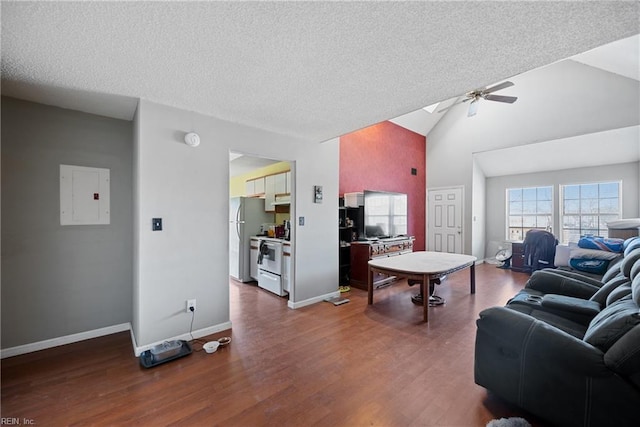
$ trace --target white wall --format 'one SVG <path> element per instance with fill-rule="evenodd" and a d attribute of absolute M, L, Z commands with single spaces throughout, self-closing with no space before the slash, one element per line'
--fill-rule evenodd
<path fill-rule="evenodd" d="M 338 283 L 338 220 L 339 139 L 336 138 L 326 142 L 305 147 L 301 143 L 296 146 L 295 203 L 295 214 L 292 214 L 292 223 L 295 223 L 294 236 L 295 287 L 293 299 L 289 305 L 297 307 L 319 300 L 325 295 L 337 291 Z M 323 203 L 319 204 L 314 203 L 314 185 L 321 185 L 323 189 Z M 305 226 L 298 226 L 299 217 L 305 217 Z"/>
<path fill-rule="evenodd" d="M 474 198 L 483 198 L 482 189 L 474 188 L 474 176 L 473 157 L 474 153 L 575 136 L 638 125 L 640 120 L 639 82 L 572 61 L 565 61 L 511 78 L 516 85 L 498 94 L 518 96 L 517 102 L 511 105 L 485 101 L 480 101 L 477 116 L 466 118 L 468 103 L 458 105 L 450 109 L 427 136 L 427 183 L 429 188 L 461 185 L 465 186 L 465 217 L 463 223 L 465 231 L 464 245 L 465 251 L 481 258 L 485 242 L 471 244 L 476 239 L 483 239 L 481 234 L 474 236 L 472 219 Z M 491 215 L 491 205 L 487 203 L 487 216 Z"/>
<path fill-rule="evenodd" d="M 486 239 L 486 229 L 487 211 L 485 194 L 486 188 L 486 181 L 485 176 L 481 168 L 477 165 L 475 159 L 473 163 L 472 202 L 472 246 L 471 253 L 481 259 L 485 259 L 485 252 L 484 243 Z M 492 208 L 491 215 L 495 214 Z"/>
<path fill-rule="evenodd" d="M 134 180 L 136 184 L 134 265 L 136 270 L 134 281 L 134 316 L 133 333 L 139 350 L 156 342 L 183 335 L 189 331 L 190 315 L 185 312 L 185 300 L 196 298 L 197 308 L 193 329 L 203 334 L 229 328 L 228 232 L 229 150 L 265 157 L 291 161 L 294 165 L 293 187 L 296 194 L 292 208 L 292 222 L 296 224 L 299 216 L 305 216 L 305 227 L 293 226 L 294 291 L 289 305 L 300 306 L 337 290 L 338 267 L 337 226 L 338 170 L 338 141 L 334 140 L 321 144 L 310 143 L 142 100 L 138 107 L 134 156 Z M 182 143 L 184 132 L 197 131 L 202 141 L 199 147 L 193 149 Z M 325 200 L 324 204 L 313 204 L 313 185 L 323 185 Z M 164 231 L 151 231 L 152 217 L 163 217 Z"/>
<path fill-rule="evenodd" d="M 638 181 L 640 170 L 640 166 L 639 162 L 555 171 L 486 178 L 486 202 L 490 212 L 487 216 L 487 249 L 490 242 L 501 242 L 506 240 L 506 205 L 505 194 L 507 188 L 512 188 L 536 186 L 553 186 L 554 215 L 553 232 L 560 239 L 560 220 L 559 211 L 561 203 L 559 199 L 559 185 L 609 181 L 622 181 L 622 218 L 635 218 L 639 216 Z M 488 256 L 494 255 L 488 252 Z"/>

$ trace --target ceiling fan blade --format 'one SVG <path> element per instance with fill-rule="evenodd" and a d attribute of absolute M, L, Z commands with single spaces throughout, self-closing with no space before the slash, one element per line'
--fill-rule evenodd
<path fill-rule="evenodd" d="M 473 100 L 469 106 L 467 117 L 471 117 L 476 115 L 478 103 L 477 100 Z"/>
<path fill-rule="evenodd" d="M 505 82 L 499 84 L 486 89 L 482 91 L 484 94 L 488 94 L 508 87 L 514 86 L 514 83 L 513 83 L 509 81 L 505 81 Z"/>
<path fill-rule="evenodd" d="M 500 102 L 508 103 L 512 104 L 519 98 L 511 96 L 491 95 L 489 94 L 484 97 L 484 99 Z"/>

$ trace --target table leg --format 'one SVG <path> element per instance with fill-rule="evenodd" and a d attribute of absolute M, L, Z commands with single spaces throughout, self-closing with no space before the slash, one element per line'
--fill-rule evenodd
<path fill-rule="evenodd" d="M 470 270 L 470 292 L 471 294 L 475 294 L 475 262 L 471 265 Z"/>
<path fill-rule="evenodd" d="M 429 274 L 424 274 L 421 286 L 422 295 L 423 303 L 423 318 L 424 322 L 428 323 L 429 298 L 430 296 L 429 290 L 430 276 Z"/>
<path fill-rule="evenodd" d="M 371 305 L 373 304 L 373 277 L 372 268 L 368 266 L 368 277 L 367 281 L 368 285 L 368 304 Z"/>

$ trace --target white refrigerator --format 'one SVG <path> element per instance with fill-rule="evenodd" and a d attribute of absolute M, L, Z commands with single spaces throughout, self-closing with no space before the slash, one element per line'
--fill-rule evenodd
<path fill-rule="evenodd" d="M 236 197 L 230 199 L 229 208 L 229 268 L 230 276 L 242 282 L 247 282 L 253 280 L 250 275 L 250 237 L 260 234 L 262 224 L 272 224 L 274 220 L 274 213 L 265 212 L 264 199 L 256 198 Z"/>

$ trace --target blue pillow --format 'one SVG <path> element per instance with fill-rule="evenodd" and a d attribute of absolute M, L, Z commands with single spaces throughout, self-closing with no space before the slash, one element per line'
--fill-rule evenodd
<path fill-rule="evenodd" d="M 604 274 L 606 271 L 610 261 L 609 260 L 593 259 L 570 259 L 569 264 L 571 267 L 577 270 L 595 274 Z"/>

